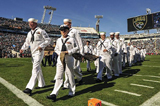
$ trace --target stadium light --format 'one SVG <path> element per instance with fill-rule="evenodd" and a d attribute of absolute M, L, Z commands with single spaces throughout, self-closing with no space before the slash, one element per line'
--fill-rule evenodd
<path fill-rule="evenodd" d="M 53 12 L 57 9 L 56 8 L 49 6 L 44 6 L 44 10 L 42 18 L 41 23 L 44 23 L 45 13 L 46 15 L 46 10 L 51 10 L 50 14 L 50 18 L 48 24 L 50 24 L 53 16 Z"/>
<path fill-rule="evenodd" d="M 96 31 L 99 32 L 99 26 L 100 20 L 98 19 L 103 18 L 103 15 L 95 15 L 95 18 L 97 18 L 96 27 Z"/>
<path fill-rule="evenodd" d="M 147 8 L 146 9 L 147 16 L 149 14 L 151 14 L 151 9 Z"/>

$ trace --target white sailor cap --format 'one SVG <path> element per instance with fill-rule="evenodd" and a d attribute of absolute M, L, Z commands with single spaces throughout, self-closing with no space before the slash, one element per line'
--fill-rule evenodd
<path fill-rule="evenodd" d="M 114 32 L 110 32 L 110 35 L 114 35 Z"/>
<path fill-rule="evenodd" d="M 119 35 L 121 33 L 119 32 L 115 32 L 115 35 Z"/>
<path fill-rule="evenodd" d="M 69 27 L 68 26 L 63 24 L 63 25 L 60 26 L 59 30 L 61 30 L 68 29 L 69 31 Z"/>
<path fill-rule="evenodd" d="M 70 19 L 64 19 L 63 22 L 72 22 L 72 20 Z"/>
<path fill-rule="evenodd" d="M 33 18 L 29 18 L 28 21 L 29 22 L 33 22 L 37 23 L 38 21 L 38 20 Z"/>
<path fill-rule="evenodd" d="M 100 32 L 100 35 L 105 35 L 107 33 L 103 32 Z"/>

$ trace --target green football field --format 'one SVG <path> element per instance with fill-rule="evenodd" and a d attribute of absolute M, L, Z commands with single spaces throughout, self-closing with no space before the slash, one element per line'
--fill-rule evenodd
<path fill-rule="evenodd" d="M 106 81 L 108 80 L 103 77 L 103 82 L 99 83 L 95 83 L 96 73 L 92 70 L 91 72 L 87 72 L 86 69 L 86 63 L 81 63 L 84 84 L 80 86 L 77 82 L 76 85 L 76 95 L 72 98 L 68 98 L 67 96 L 69 91 L 68 89 L 64 90 L 60 90 L 56 102 L 52 102 L 51 100 L 46 99 L 46 95 L 47 96 L 52 92 L 54 85 L 55 84 L 50 82 L 54 78 L 56 71 L 56 67 L 49 67 L 51 66 L 42 67 L 43 73 L 45 80 L 46 84 L 46 88 L 39 89 L 35 89 L 32 91 L 33 95 L 31 97 L 36 100 L 40 103 L 45 106 L 87 106 L 88 104 L 88 100 L 91 98 L 96 98 L 104 101 L 101 106 L 105 106 L 104 102 L 111 103 L 112 105 L 125 106 L 138 106 L 142 104 L 160 91 L 160 56 L 147 56 L 145 61 L 141 63 L 137 63 L 137 64 L 131 67 L 126 67 L 123 71 L 123 75 L 122 75 L 118 78 L 111 81 Z M 0 59 L 0 77 L 4 79 L 22 91 L 24 90 L 29 80 L 31 75 L 31 71 L 32 67 L 31 58 L 22 58 L 20 59 Z M 27 104 L 21 99 L 20 99 L 2 84 L 0 82 L 0 106 L 27 106 Z M 93 69 L 95 68 L 93 62 L 91 64 L 91 68 Z"/>

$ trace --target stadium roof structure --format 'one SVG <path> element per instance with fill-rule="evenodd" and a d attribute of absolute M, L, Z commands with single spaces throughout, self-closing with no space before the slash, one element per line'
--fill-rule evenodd
<path fill-rule="evenodd" d="M 98 33 L 94 28 L 90 27 L 71 27 L 80 31 L 80 33 L 91 34 L 97 34 L 98 36 Z"/>

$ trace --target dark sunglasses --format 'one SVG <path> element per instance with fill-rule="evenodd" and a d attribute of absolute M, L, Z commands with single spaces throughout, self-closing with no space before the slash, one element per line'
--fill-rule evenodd
<path fill-rule="evenodd" d="M 68 29 L 64 29 L 60 31 L 66 32 L 67 30 Z"/>

